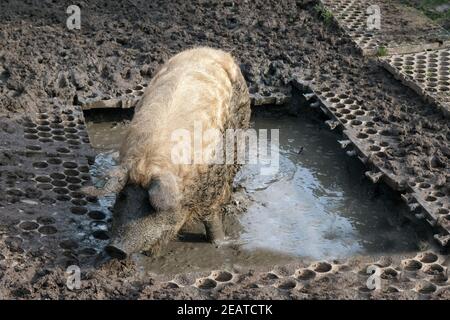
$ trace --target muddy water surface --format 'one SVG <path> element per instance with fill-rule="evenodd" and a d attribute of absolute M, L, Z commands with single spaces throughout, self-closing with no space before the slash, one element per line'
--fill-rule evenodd
<path fill-rule="evenodd" d="M 136 255 L 135 259 L 147 270 L 158 273 L 174 273 L 208 269 L 250 267 L 261 267 L 290 262 L 300 258 L 323 259 L 341 258 L 362 254 L 380 255 L 385 254 L 401 254 L 415 250 L 419 241 L 416 231 L 402 220 L 401 216 L 406 207 L 382 188 L 374 186 L 364 178 L 364 168 L 357 159 L 349 158 L 337 143 L 338 135 L 330 132 L 315 120 L 270 113 L 259 113 L 253 116 L 253 128 L 258 129 L 280 129 L 280 162 L 279 171 L 271 175 L 261 175 L 259 165 L 244 165 L 234 181 L 238 190 L 235 195 L 234 205 L 225 218 L 226 231 L 230 238 L 229 244 L 219 248 L 204 242 L 202 225 L 187 226 L 178 240 L 171 242 L 158 258 Z M 101 122 L 88 121 L 88 129 L 93 145 L 99 152 L 91 174 L 98 175 L 115 163 L 116 151 L 126 128 L 126 122 L 117 121 Z M 114 198 L 101 198 L 101 204 L 106 208 L 112 206 Z M 236 209 L 245 207 L 245 212 Z"/>

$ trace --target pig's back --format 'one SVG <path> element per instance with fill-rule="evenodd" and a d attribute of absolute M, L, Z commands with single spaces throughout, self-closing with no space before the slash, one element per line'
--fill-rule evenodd
<path fill-rule="evenodd" d="M 230 55 L 222 51 L 206 48 L 187 50 L 175 56 L 165 64 L 152 80 L 137 107 L 129 130 L 121 149 L 121 159 L 130 164 L 130 179 L 143 185 L 147 184 L 152 175 L 159 170 L 169 170 L 176 174 L 182 180 L 193 174 L 192 169 L 185 166 L 172 163 L 171 158 L 171 137 L 174 131 L 180 129 L 186 129 L 193 133 L 194 125 L 201 126 L 204 131 L 211 128 L 224 130 L 230 116 L 230 104 L 233 94 L 233 82 L 241 77 L 239 69 Z M 203 147 L 205 149 L 211 141 L 205 141 Z"/>

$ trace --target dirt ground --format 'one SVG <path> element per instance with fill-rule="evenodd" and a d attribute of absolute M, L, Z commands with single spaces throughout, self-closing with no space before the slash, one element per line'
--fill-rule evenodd
<path fill-rule="evenodd" d="M 438 110 L 424 102 L 417 94 L 403 86 L 373 60 L 360 56 L 350 40 L 332 25 L 322 24 L 314 9 L 314 1 L 278 1 L 266 0 L 244 1 L 153 1 L 121 0 L 78 1 L 82 15 L 81 30 L 66 29 L 66 9 L 73 1 L 32 0 L 24 1 L 3 0 L 0 4 L 0 126 L 3 136 L 2 147 L 12 145 L 24 117 L 36 118 L 39 111 L 47 111 L 50 105 L 79 104 L 87 98 L 119 95 L 127 89 L 150 79 L 156 67 L 175 53 L 187 48 L 200 45 L 216 47 L 231 51 L 239 61 L 251 91 L 263 94 L 290 90 L 289 82 L 294 74 L 308 74 L 327 81 L 339 80 L 340 90 L 350 90 L 364 102 L 367 109 L 376 112 L 380 123 L 389 127 L 402 143 L 402 150 L 393 150 L 390 156 L 400 158 L 411 174 L 435 176 L 449 195 L 450 131 L 447 121 Z M 95 268 L 82 268 L 83 289 L 71 291 L 66 288 L 65 266 L 49 263 L 55 259 L 56 252 L 23 251 L 15 241 L 6 241 L 13 232 L 10 203 L 4 198 L 0 210 L 1 229 L 0 254 L 0 297 L 16 299 L 89 299 L 93 298 L 134 299 L 181 299 L 185 298 L 264 299 L 353 299 L 450 298 L 449 283 L 439 270 L 448 267 L 448 258 L 443 256 L 435 260 L 416 263 L 397 257 L 388 262 L 385 257 L 378 263 L 387 269 L 384 279 L 390 283 L 382 290 L 368 291 L 364 288 L 367 275 L 364 268 L 378 258 L 358 258 L 326 264 L 307 261 L 303 264 L 275 267 L 269 274 L 263 270 L 235 270 L 224 272 L 190 274 L 167 278 L 146 273 L 136 268 L 132 261 L 109 261 Z M 1 149 L 0 158 L 2 189 L 7 185 L 9 172 L 5 168 L 20 160 L 19 156 Z M 19 176 L 24 183 L 31 183 L 31 177 Z M 407 276 L 398 279 L 399 273 Z"/>
<path fill-rule="evenodd" d="M 412 7 L 416 8 L 432 19 L 434 20 L 448 30 L 450 30 L 450 4 L 445 0 L 401 0 L 401 2 Z"/>

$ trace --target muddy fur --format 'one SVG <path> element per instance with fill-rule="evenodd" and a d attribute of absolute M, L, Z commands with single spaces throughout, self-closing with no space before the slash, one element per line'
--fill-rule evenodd
<path fill-rule="evenodd" d="M 249 127 L 250 109 L 250 101 L 247 86 L 239 68 L 230 54 L 220 50 L 202 47 L 184 51 L 176 55 L 163 65 L 150 83 L 136 108 L 134 116 L 120 150 L 120 164 L 109 177 L 102 189 L 86 188 L 91 194 L 114 193 L 121 190 L 128 184 L 139 186 L 148 191 L 148 200 L 155 212 L 123 220 L 113 228 L 113 234 L 134 244 L 118 245 L 132 251 L 157 247 L 172 238 L 186 222 L 192 219 L 198 219 L 204 222 L 209 238 L 223 238 L 219 214 L 221 206 L 229 200 L 231 193 L 231 185 L 238 168 L 238 165 L 209 164 L 213 154 L 204 152 L 203 163 L 179 164 L 173 161 L 171 156 L 174 143 L 172 139 L 173 132 L 180 129 L 187 130 L 193 138 L 194 124 L 200 125 L 203 133 L 209 129 L 218 129 L 223 135 L 226 129 L 240 129 Z M 204 151 L 217 145 L 217 141 L 205 134 L 201 143 Z M 115 215 L 130 215 L 128 207 L 122 208 L 116 206 Z M 147 239 L 138 240 L 139 236 Z"/>

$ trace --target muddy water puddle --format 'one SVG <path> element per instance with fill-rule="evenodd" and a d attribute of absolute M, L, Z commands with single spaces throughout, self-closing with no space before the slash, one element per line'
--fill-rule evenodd
<path fill-rule="evenodd" d="M 374 186 L 364 178 L 364 168 L 358 160 L 347 156 L 337 142 L 340 137 L 324 128 L 322 124 L 313 119 L 262 112 L 253 115 L 252 123 L 255 129 L 279 129 L 280 151 L 279 170 L 270 175 L 261 175 L 259 165 L 244 165 L 235 179 L 236 191 L 233 208 L 245 207 L 245 211 L 231 210 L 225 215 L 224 222 L 226 231 L 230 238 L 229 244 L 218 248 L 204 241 L 202 225 L 187 226 L 178 240 L 171 242 L 158 257 L 135 256 L 136 261 L 146 270 L 157 273 L 177 273 L 185 271 L 207 270 L 224 268 L 229 269 L 244 267 L 262 268 L 294 261 L 302 258 L 315 259 L 332 259 L 360 255 L 404 254 L 416 250 L 420 240 L 416 230 L 402 219 L 405 207 L 397 198 L 382 187 Z M 99 152 L 92 170 L 93 176 L 97 176 L 115 164 L 116 151 L 125 132 L 127 121 L 118 120 L 108 121 L 88 121 L 87 125 L 92 144 Z M 113 205 L 114 197 L 99 199 L 105 209 Z"/>

